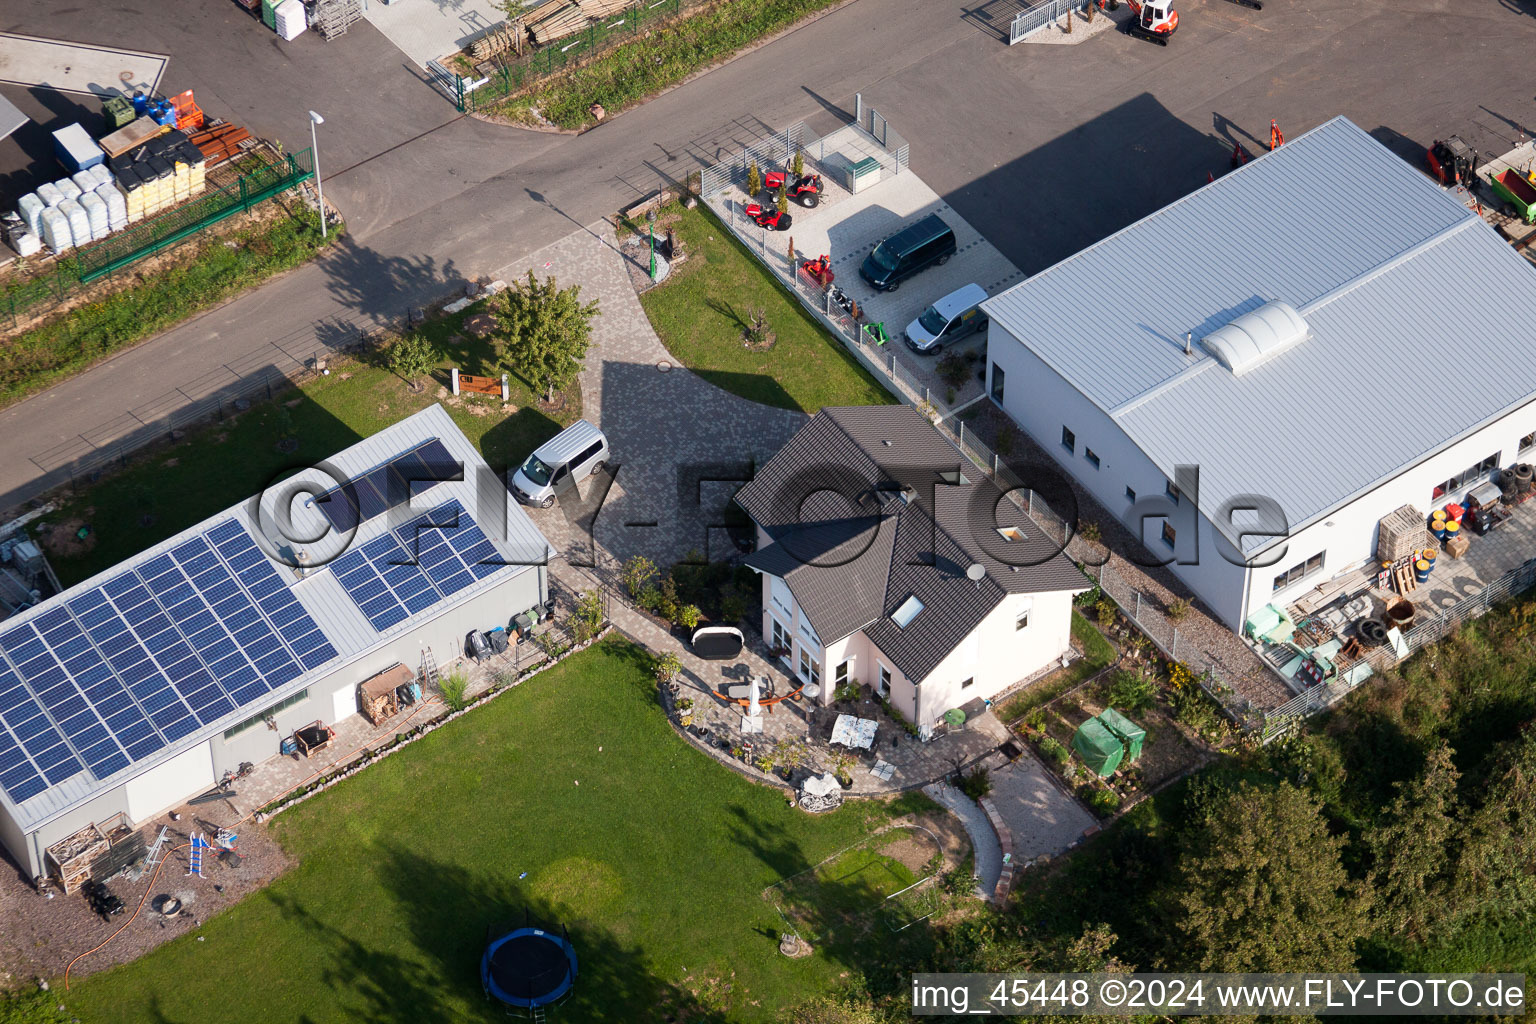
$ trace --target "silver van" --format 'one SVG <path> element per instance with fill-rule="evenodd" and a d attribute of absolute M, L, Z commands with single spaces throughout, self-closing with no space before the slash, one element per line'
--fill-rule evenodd
<path fill-rule="evenodd" d="M 557 491 L 586 478 L 601 468 L 609 458 L 609 447 L 606 437 L 597 427 L 585 420 L 579 420 L 538 448 L 512 476 L 512 489 L 518 500 L 526 504 L 549 508 L 555 503 Z"/>
<path fill-rule="evenodd" d="M 981 331 L 987 326 L 987 318 L 978 305 L 989 296 L 981 286 L 971 283 L 940 299 L 928 307 L 906 327 L 904 338 L 909 347 L 920 353 L 928 354 L 941 352 L 945 345 L 969 334 Z"/>

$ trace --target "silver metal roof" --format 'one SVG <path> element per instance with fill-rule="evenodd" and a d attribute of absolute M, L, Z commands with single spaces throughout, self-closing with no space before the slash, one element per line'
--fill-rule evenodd
<path fill-rule="evenodd" d="M 292 480 L 313 483 L 317 492 L 364 473 L 434 436 L 464 468 L 463 480 L 440 483 L 413 500 L 410 514 L 381 515 L 362 525 L 351 539 L 330 534 L 309 548 L 315 568 L 301 581 L 286 562 L 279 574 L 337 651 L 337 657 L 200 729 L 109 776 L 98 779 L 87 769 L 17 805 L 0 789 L 0 804 L 26 833 L 105 790 L 118 786 L 370 653 L 374 648 L 484 591 L 547 562 L 554 551 L 442 406 L 435 404 L 341 452 L 319 467 L 298 473 Z M 503 557 L 510 564 L 382 632 L 377 633 L 323 563 L 335 555 L 398 527 L 409 517 L 437 507 L 457 498 Z M 310 536 L 321 532 L 319 514 L 283 486 L 222 512 L 8 620 L 3 625 L 10 628 L 169 550 L 229 519 L 240 522 L 263 549 L 286 546 L 268 539 L 283 536 Z M 272 523 L 283 495 L 291 498 L 292 527 L 279 534 Z"/>
<path fill-rule="evenodd" d="M 1239 494 L 1261 494 L 1278 501 L 1292 530 L 1314 521 L 1453 442 L 1536 398 L 1530 375 L 1513 371 L 1529 362 L 1529 325 L 1536 312 L 1536 271 L 1472 211 L 1341 116 L 985 302 L 986 313 L 1110 416 L 1171 480 L 1177 464 L 1200 466 L 1199 507 L 1208 514 Z M 1297 309 L 1310 333 L 1236 375 L 1198 344 L 1186 355 L 1186 338 L 1203 338 L 1263 305 L 1279 301 Z M 1266 546 L 1261 538 L 1249 538 L 1249 552 Z"/>

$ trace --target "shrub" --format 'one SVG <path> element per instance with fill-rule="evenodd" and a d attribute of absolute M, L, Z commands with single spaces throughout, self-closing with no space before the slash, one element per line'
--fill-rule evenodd
<path fill-rule="evenodd" d="M 1013 453 L 1015 442 L 1014 430 L 1007 424 L 1003 424 L 998 431 L 994 447 L 998 455 L 1006 457 Z"/>
<path fill-rule="evenodd" d="M 681 670 L 681 662 L 675 653 L 668 651 L 657 656 L 653 663 L 653 670 L 658 682 L 665 684 L 670 682 Z"/>
<path fill-rule="evenodd" d="M 746 616 L 746 601 L 733 589 L 726 592 L 722 597 L 720 603 L 721 618 L 724 624 L 732 624 L 740 622 Z"/>
<path fill-rule="evenodd" d="M 602 628 L 604 618 L 601 594 L 594 589 L 583 593 L 578 600 L 576 608 L 567 620 L 568 627 L 576 644 L 583 644 L 593 639 Z"/>
<path fill-rule="evenodd" d="M 1101 597 L 1094 606 L 1096 622 L 1101 629 L 1108 629 L 1115 624 L 1117 613 L 1117 607 L 1111 600 Z"/>
<path fill-rule="evenodd" d="M 1155 685 L 1151 680 L 1138 673 L 1122 671 L 1116 674 L 1109 688 L 1108 702 L 1117 709 L 1134 713 L 1146 710 L 1155 703 Z"/>
<path fill-rule="evenodd" d="M 1034 731 L 1043 731 L 1045 723 L 1045 714 L 1043 710 L 1035 710 L 1028 715 L 1024 720 L 1025 726 Z"/>
<path fill-rule="evenodd" d="M 457 712 L 466 707 L 468 703 L 467 695 L 468 679 L 462 671 L 455 671 L 440 679 L 439 686 L 443 701 L 451 712 Z"/>
<path fill-rule="evenodd" d="M 1086 801 L 1089 807 L 1095 814 L 1106 818 L 1114 814 L 1119 808 L 1122 802 L 1120 796 L 1112 791 L 1103 789 L 1094 789 L 1088 796 Z"/>
<path fill-rule="evenodd" d="M 1064 765 L 1069 759 L 1069 755 L 1065 747 L 1053 737 L 1047 735 L 1041 738 L 1038 745 L 1041 753 L 1050 760 L 1059 765 Z"/>
<path fill-rule="evenodd" d="M 1078 534 L 1084 541 L 1097 544 L 1102 540 L 1102 529 L 1096 521 L 1088 520 L 1080 522 L 1078 529 Z"/>
<path fill-rule="evenodd" d="M 1177 623 L 1183 621 L 1188 615 L 1191 607 L 1189 601 L 1183 598 L 1179 598 L 1170 602 L 1165 609 L 1166 615 L 1172 622 Z"/>
<path fill-rule="evenodd" d="M 939 376 L 947 385 L 957 388 L 965 384 L 969 377 L 969 367 L 964 357 L 961 353 L 951 351 L 944 354 L 937 362 L 936 369 Z"/>
<path fill-rule="evenodd" d="M 655 610 L 658 615 L 670 622 L 677 621 L 679 614 L 679 605 L 676 582 L 669 576 L 662 581 Z"/>
<path fill-rule="evenodd" d="M 659 613 L 662 600 L 662 592 L 657 586 L 647 586 L 636 596 L 636 603 L 641 609 L 655 613 Z"/>
<path fill-rule="evenodd" d="M 804 175 L 804 154 L 803 150 L 797 148 L 792 160 L 791 169 L 793 176 L 797 179 Z"/>
<path fill-rule="evenodd" d="M 678 623 L 686 629 L 691 631 L 697 627 L 702 616 L 700 609 L 696 605 L 688 604 L 683 606 L 678 610 L 677 619 Z"/>
<path fill-rule="evenodd" d="M 856 678 L 852 678 L 835 688 L 834 699 L 840 702 L 852 702 L 858 699 L 860 684 Z"/>
<path fill-rule="evenodd" d="M 571 649 L 571 643 L 559 638 L 554 632 L 545 632 L 538 637 L 538 644 L 551 660 L 555 660 L 561 657 Z"/>
<path fill-rule="evenodd" d="M 910 736 L 915 737 L 919 735 L 919 729 L 917 725 L 907 720 L 904 715 L 887 700 L 882 698 L 880 703 L 882 708 L 889 717 Z"/>
<path fill-rule="evenodd" d="M 421 379 L 428 374 L 437 362 L 438 354 L 430 340 L 421 334 L 413 333 L 401 337 L 390 346 L 387 353 L 387 364 L 389 369 L 400 377 L 415 390 L 421 390 Z"/>
<path fill-rule="evenodd" d="M 978 802 L 990 792 L 992 787 L 987 769 L 978 766 L 970 773 L 959 780 L 958 788 L 969 798 Z"/>
<path fill-rule="evenodd" d="M 762 190 L 762 176 L 758 165 L 755 159 L 750 162 L 747 179 L 746 192 L 749 198 L 755 197 Z"/>
<path fill-rule="evenodd" d="M 635 555 L 624 562 L 621 571 L 621 578 L 631 598 L 638 601 L 658 574 L 657 566 L 649 559 L 643 556 Z"/>

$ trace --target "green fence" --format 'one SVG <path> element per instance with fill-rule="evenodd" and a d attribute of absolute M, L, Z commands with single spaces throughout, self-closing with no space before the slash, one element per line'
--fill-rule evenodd
<path fill-rule="evenodd" d="M 102 241 L 76 250 L 56 262 L 50 272 L 0 290 L 0 322 L 8 315 L 12 325 L 46 305 L 62 303 L 80 287 L 163 250 L 238 213 L 248 211 L 256 205 L 313 177 L 312 152 L 308 148 L 246 171 L 239 178 L 159 216 L 142 220 Z"/>
<path fill-rule="evenodd" d="M 641 0 L 622 12 L 591 24 L 585 29 L 530 51 L 520 58 L 513 58 L 498 67 L 485 78 L 466 79 L 463 75 L 454 75 L 455 82 L 449 87 L 460 113 L 482 109 L 503 99 L 535 81 L 587 56 L 628 40 L 644 28 L 663 18 L 679 13 L 683 5 L 682 0 Z"/>

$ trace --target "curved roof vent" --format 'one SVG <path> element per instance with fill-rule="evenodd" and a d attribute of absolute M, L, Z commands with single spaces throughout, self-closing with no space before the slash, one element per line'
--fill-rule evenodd
<path fill-rule="evenodd" d="M 1284 302 L 1274 300 L 1238 317 L 1228 324 L 1205 336 L 1200 343 L 1237 377 L 1260 365 L 1309 336 L 1309 329 L 1305 320 L 1295 308 Z"/>

